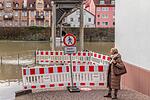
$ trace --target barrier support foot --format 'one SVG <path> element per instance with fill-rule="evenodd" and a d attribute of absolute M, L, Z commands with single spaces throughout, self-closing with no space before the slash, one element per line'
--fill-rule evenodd
<path fill-rule="evenodd" d="M 67 87 L 67 88 L 70 93 L 79 92 L 80 92 L 80 89 L 78 87 L 74 86 L 69 86 L 71 87 Z"/>
<path fill-rule="evenodd" d="M 32 93 L 32 90 L 30 89 L 26 90 L 23 90 L 15 92 L 15 97 L 27 94 Z"/>

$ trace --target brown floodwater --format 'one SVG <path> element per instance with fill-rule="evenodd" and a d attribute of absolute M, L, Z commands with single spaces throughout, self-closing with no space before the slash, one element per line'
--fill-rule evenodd
<path fill-rule="evenodd" d="M 49 42 L 45 42 L 27 41 L 28 42 L 24 41 L 0 41 L 0 74 L 0 80 L 13 79 L 21 79 L 21 68 L 22 64 L 34 63 L 34 54 L 35 50 L 39 49 L 40 50 L 50 50 L 50 44 Z M 89 49 L 88 50 L 104 54 L 109 54 L 110 48 L 111 48 L 115 45 L 114 44 L 113 42 L 85 42 L 84 45 L 85 45 L 85 49 Z M 79 44 L 77 44 L 77 47 L 79 47 Z M 28 60 L 31 61 L 33 62 L 28 62 Z M 60 47 L 56 48 L 59 49 L 60 49 Z M 19 58 L 19 62 L 18 61 Z M 19 65 L 17 64 L 19 63 Z"/>

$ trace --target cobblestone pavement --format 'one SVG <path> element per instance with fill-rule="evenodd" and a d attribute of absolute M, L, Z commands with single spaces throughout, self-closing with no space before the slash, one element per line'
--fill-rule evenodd
<path fill-rule="evenodd" d="M 17 97 L 16 100 L 111 100 L 110 98 L 106 98 L 102 97 L 108 92 L 105 90 L 93 90 L 89 91 L 83 91 L 76 93 L 71 93 L 67 91 L 50 91 L 35 93 L 30 94 Z M 118 94 L 118 100 L 150 100 L 150 97 L 142 94 L 135 91 L 127 90 L 120 90 Z"/>

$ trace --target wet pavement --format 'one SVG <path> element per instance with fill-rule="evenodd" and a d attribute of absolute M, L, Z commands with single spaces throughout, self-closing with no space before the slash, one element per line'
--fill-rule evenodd
<path fill-rule="evenodd" d="M 67 91 L 51 91 L 39 92 L 30 94 L 17 97 L 16 100 L 111 100 L 111 98 L 106 98 L 102 97 L 107 93 L 107 90 L 93 90 L 89 91 L 82 91 L 78 93 L 71 93 Z M 138 92 L 131 90 L 120 90 L 118 94 L 118 99 L 116 100 L 150 100 L 150 97 L 142 94 Z"/>

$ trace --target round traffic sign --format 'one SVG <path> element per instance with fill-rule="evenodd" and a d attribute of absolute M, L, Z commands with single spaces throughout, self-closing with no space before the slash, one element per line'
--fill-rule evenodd
<path fill-rule="evenodd" d="M 70 46 L 68 47 L 73 46 L 76 44 L 76 38 L 73 34 L 69 33 L 65 35 L 63 41 L 65 45 L 66 46 Z"/>

